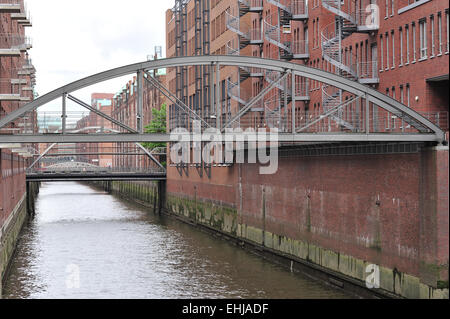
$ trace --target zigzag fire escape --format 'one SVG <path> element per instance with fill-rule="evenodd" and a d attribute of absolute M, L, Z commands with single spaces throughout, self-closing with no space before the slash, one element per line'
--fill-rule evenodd
<path fill-rule="evenodd" d="M 375 0 L 368 0 L 368 5 L 364 6 L 365 1 L 359 2 L 360 7 L 355 7 L 356 3 L 348 1 L 346 6 L 343 0 L 322 0 L 322 6 L 336 15 L 336 21 L 323 29 L 321 34 L 322 42 L 322 52 L 323 58 L 335 67 L 336 73 L 349 79 L 362 82 L 369 83 L 377 83 L 377 61 L 367 62 L 360 62 L 353 63 L 351 56 L 347 56 L 347 60 L 343 58 L 342 41 L 349 37 L 354 33 L 369 33 L 379 30 L 378 13 Z M 343 99 L 343 91 L 329 85 L 322 85 L 322 104 L 325 113 L 335 109 L 339 109 L 337 112 L 330 116 L 337 124 L 346 129 L 354 131 L 355 127 L 350 123 L 343 119 L 344 106 L 346 103 Z"/>

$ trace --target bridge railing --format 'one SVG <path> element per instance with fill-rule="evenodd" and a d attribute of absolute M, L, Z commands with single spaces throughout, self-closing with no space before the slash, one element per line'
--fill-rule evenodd
<path fill-rule="evenodd" d="M 141 175 L 144 174 L 148 175 L 153 174 L 165 174 L 165 171 L 159 168 L 142 168 L 124 167 L 120 168 L 114 167 L 81 167 L 77 168 L 69 167 L 36 167 L 38 168 L 27 169 L 27 175 L 38 174 L 42 175 L 49 174 L 106 174 L 104 175 L 113 174 L 137 174 Z"/>

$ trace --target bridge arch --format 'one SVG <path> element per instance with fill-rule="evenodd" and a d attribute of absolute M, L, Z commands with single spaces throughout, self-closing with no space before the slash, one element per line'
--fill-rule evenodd
<path fill-rule="evenodd" d="M 417 112 L 396 100 L 377 91 L 365 85 L 325 71 L 300 65 L 290 62 L 252 57 L 236 56 L 207 55 L 209 56 L 198 56 L 180 57 L 149 61 L 124 66 L 99 73 L 79 80 L 56 89 L 12 112 L 0 120 L 0 128 L 12 122 L 25 114 L 61 97 L 86 87 L 119 77 L 149 70 L 185 66 L 211 65 L 252 67 L 296 75 L 327 84 L 360 97 L 394 115 L 414 127 L 421 133 L 428 133 L 432 135 L 434 141 L 441 142 L 445 141 L 445 133 L 435 124 Z"/>

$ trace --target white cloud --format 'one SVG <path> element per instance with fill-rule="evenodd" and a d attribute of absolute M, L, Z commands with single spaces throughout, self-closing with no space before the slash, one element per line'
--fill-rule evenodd
<path fill-rule="evenodd" d="M 37 92 L 42 95 L 58 87 L 79 79 L 108 69 L 146 60 L 147 55 L 153 54 L 155 46 L 165 46 L 165 11 L 174 5 L 174 0 L 130 0 L 126 1 L 120 0 L 27 0 L 27 6 L 31 14 L 33 25 L 27 32 L 33 39 L 33 48 L 29 52 L 37 71 Z M 114 93 L 124 85 L 124 79 L 109 82 L 102 86 L 97 86 L 93 89 Z M 83 90 L 81 97 L 88 102 L 90 94 L 95 91 Z"/>

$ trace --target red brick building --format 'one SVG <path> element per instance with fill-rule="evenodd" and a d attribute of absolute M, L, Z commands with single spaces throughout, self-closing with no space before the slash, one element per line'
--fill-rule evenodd
<path fill-rule="evenodd" d="M 24 0 L 0 0 L 0 118 L 34 99 L 35 69 L 27 52 L 31 47 L 31 40 L 25 36 L 25 29 L 31 26 L 30 18 L 24 4 Z M 31 156 L 29 149 L 32 145 L 18 144 L 20 145 L 0 145 L 0 296 L 1 294 L 1 284 L 6 268 L 7 263 L 11 256 L 18 233 L 17 228 L 25 218 L 26 214 L 25 196 L 26 192 L 25 172 Z M 36 112 L 31 112 L 22 118 L 0 130 L 2 134 L 23 133 L 32 133 L 36 128 Z"/>
<path fill-rule="evenodd" d="M 112 117 L 127 125 L 129 128 L 137 129 L 137 80 L 135 76 L 119 92 L 114 95 Z M 143 123 L 145 127 L 153 120 L 152 109 L 160 109 L 165 100 L 161 92 L 144 79 L 143 82 Z M 114 156 L 114 167 L 148 168 L 151 164 L 147 156 L 125 155 Z M 133 153 L 140 152 L 133 143 L 115 143 L 114 146 L 119 153 Z M 156 79 L 162 83 L 165 83 L 165 70 L 161 70 L 152 75 Z M 114 126 L 117 131 L 124 131 L 122 127 Z M 151 76 L 146 74 L 143 77 Z"/>
<path fill-rule="evenodd" d="M 285 60 L 340 74 L 359 82 L 369 85 L 415 109 L 448 131 L 448 96 L 442 88 L 448 86 L 448 4 L 444 1 L 384 1 L 380 0 L 346 1 L 339 6 L 339 0 L 313 0 L 308 2 L 301 0 L 220 0 L 216 1 L 188 1 L 185 7 L 179 0 L 173 10 L 166 12 L 167 57 L 202 54 L 234 54 Z M 275 79 L 276 73 L 242 67 L 238 68 L 226 67 L 221 70 L 221 91 L 222 118 L 227 118 Z M 209 94 L 209 73 L 200 72 L 199 67 L 168 69 L 168 87 L 192 108 L 202 108 L 205 121 L 215 117 L 215 111 L 199 99 L 198 78 L 203 77 L 203 94 Z M 306 119 L 324 112 L 327 106 L 333 103 L 333 88 L 298 77 L 296 81 L 296 95 L 297 123 L 302 123 Z M 240 122 L 255 126 L 273 125 L 271 117 L 267 110 L 278 112 L 292 108 L 292 101 L 286 108 L 282 97 L 284 89 L 280 86 L 280 90 L 274 90 L 248 115 Z M 201 2 L 203 13 L 209 16 L 209 23 L 201 25 L 201 31 L 208 34 L 207 40 L 197 41 L 196 21 L 203 21 L 195 9 Z M 388 130 L 400 126 L 399 120 L 374 114 L 378 119 L 378 127 Z M 173 124 L 181 122 L 177 110 L 171 107 L 169 116 Z M 186 18 L 177 31 L 177 16 Z M 281 121 L 290 122 L 289 114 Z M 177 15 L 177 7 L 183 8 Z M 265 108 L 265 112 L 257 112 Z M 342 40 L 338 41 L 340 33 Z"/>
<path fill-rule="evenodd" d="M 183 218 L 216 229 L 263 251 L 284 256 L 292 267 L 297 262 L 320 268 L 341 278 L 352 278 L 364 286 L 364 271 L 369 264 L 381 265 L 381 289 L 401 296 L 413 298 L 440 298 L 448 296 L 448 147 L 431 148 L 412 143 L 405 152 L 400 145 L 382 145 L 386 151 L 377 151 L 370 145 L 360 145 L 359 150 L 346 153 L 344 145 L 306 151 L 301 148 L 281 149 L 278 173 L 262 177 L 258 174 L 259 164 L 235 164 L 228 167 L 213 166 L 208 168 L 191 165 L 182 168 L 169 165 L 167 175 L 167 209 Z M 448 95 L 447 91 L 449 72 L 449 21 L 448 2 L 433 0 L 366 0 L 350 1 L 328 0 L 175 0 L 175 7 L 166 11 L 166 37 L 167 57 L 209 54 L 233 54 L 285 60 L 336 73 L 374 88 L 417 110 L 448 132 Z M 219 117 L 222 123 L 277 78 L 279 74 L 245 67 L 224 67 L 220 70 L 219 113 L 212 110 L 206 98 L 215 88 L 210 87 L 211 69 L 192 66 L 167 69 L 167 86 L 185 103 L 213 125 Z M 289 95 L 285 104 L 284 86 L 278 86 L 239 121 L 241 126 L 290 128 L 289 114 L 295 104 L 296 123 L 303 124 L 325 112 L 337 102 L 335 97 L 348 98 L 345 94 L 337 95 L 335 88 L 297 76 L 295 83 L 295 102 Z M 371 113 L 373 130 L 383 132 L 408 130 L 407 126 L 396 117 L 373 109 Z M 352 130 L 351 114 L 345 113 L 329 120 L 321 130 Z M 187 126 L 187 117 L 173 105 L 169 105 L 169 128 Z M 288 83 L 288 96 L 293 84 Z"/>
<path fill-rule="evenodd" d="M 102 167 L 113 167 L 113 155 L 91 155 L 94 153 L 111 153 L 113 145 L 112 143 L 76 143 L 77 153 L 82 154 L 89 154 L 79 156 L 79 160 L 82 160 L 94 165 L 98 165 Z M 84 117 L 77 122 L 76 130 L 83 130 L 82 133 L 92 133 L 104 131 L 107 132 L 108 129 L 112 129 L 113 125 L 111 122 L 103 118 L 92 112 L 90 112 L 88 116 Z M 91 96 L 91 106 L 109 116 L 112 116 L 113 100 L 113 94 L 105 93 L 93 93 Z"/>

